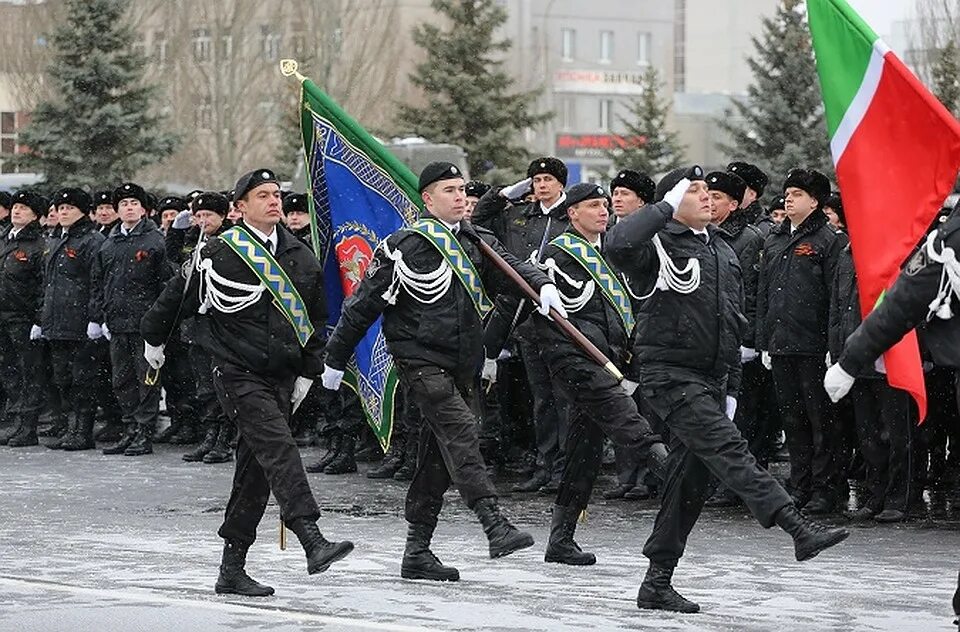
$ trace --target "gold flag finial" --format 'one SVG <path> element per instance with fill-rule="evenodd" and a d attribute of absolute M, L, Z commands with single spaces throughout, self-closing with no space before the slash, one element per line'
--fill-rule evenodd
<path fill-rule="evenodd" d="M 299 81 L 303 82 L 306 78 L 297 71 L 299 66 L 297 61 L 293 59 L 282 59 L 280 62 L 280 70 L 282 75 L 286 77 L 295 76 Z"/>

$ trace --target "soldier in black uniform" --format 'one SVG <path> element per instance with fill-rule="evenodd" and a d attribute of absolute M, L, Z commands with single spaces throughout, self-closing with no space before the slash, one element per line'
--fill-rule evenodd
<path fill-rule="evenodd" d="M 617 446 L 637 454 L 640 460 L 648 459 L 654 472 L 662 479 L 667 451 L 631 398 L 637 386 L 637 376 L 629 376 L 621 383 L 557 329 L 544 319 L 538 325 L 542 355 L 556 387 L 571 403 L 571 417 L 566 448 L 567 460 L 553 510 L 550 537 L 545 554 L 545 561 L 574 565 L 592 565 L 597 561 L 593 553 L 584 553 L 573 539 L 578 518 L 587 506 L 601 465 L 604 437 L 608 436 Z M 544 254 L 547 272 L 556 283 L 571 322 L 619 368 L 624 370 L 629 365 L 631 336 L 634 324 L 632 306 L 629 295 L 618 278 L 618 272 L 601 256 L 601 236 L 606 230 L 609 219 L 607 192 L 599 185 L 583 183 L 567 189 L 567 208 L 570 224 L 568 231 L 547 245 Z"/>
<path fill-rule="evenodd" d="M 13 204 L 12 197 L 10 194 L 4 191 L 0 191 L 0 237 L 9 229 L 10 223 L 10 210 Z"/>
<path fill-rule="evenodd" d="M 6 444 L 12 447 L 38 445 L 37 424 L 41 409 L 45 382 L 44 353 L 41 340 L 40 311 L 42 300 L 42 261 L 44 241 L 38 219 L 47 213 L 49 202 L 34 191 L 19 191 L 14 197 L 10 216 L 11 226 L 0 240 L 0 356 L 7 358 L 13 370 L 3 371 L 3 386 L 7 396 L 5 415 L 16 422 L 14 432 L 5 438 Z"/>
<path fill-rule="evenodd" d="M 523 262 L 540 254 L 549 241 L 567 229 L 569 224 L 564 208 L 567 166 L 555 157 L 543 157 L 531 161 L 527 171 L 528 178 L 509 187 L 491 189 L 479 199 L 470 223 L 491 230 L 510 253 Z M 569 413 L 566 401 L 555 393 L 539 349 L 533 319 L 517 326 L 522 300 L 505 297 L 498 306 L 497 312 L 488 326 L 509 331 L 514 328 L 534 402 L 533 418 L 538 453 L 537 468 L 531 479 L 515 487 L 513 491 L 530 492 L 544 488 L 544 492 L 555 493 L 564 468 L 563 457 Z M 532 188 L 535 200 L 527 204 L 514 204 L 510 202 Z"/>
<path fill-rule="evenodd" d="M 291 408 L 300 403 L 321 371 L 324 342 L 321 334 L 327 317 L 322 284 L 322 270 L 313 253 L 280 224 L 282 218 L 279 181 L 271 170 L 259 169 L 242 176 L 235 187 L 235 203 L 243 214 L 242 230 L 273 255 L 273 260 L 283 269 L 300 296 L 295 308 L 305 311 L 314 329 L 303 339 L 252 267 L 225 242 L 226 233 L 204 245 L 200 258 L 200 271 L 186 279 L 178 274 L 142 319 L 141 328 L 146 344 L 143 356 L 156 368 L 163 364 L 163 344 L 181 316 L 207 313 L 204 343 L 214 360 L 213 383 L 221 406 L 239 430 L 233 487 L 219 534 L 225 543 L 216 592 L 268 597 L 274 590 L 251 579 L 244 570 L 247 550 L 256 538 L 256 531 L 272 491 L 280 508 L 284 523 L 296 534 L 306 554 L 308 574 L 322 572 L 354 550 L 351 541 L 328 542 L 318 529 L 319 508 L 313 495 L 288 424 Z"/>
<path fill-rule="evenodd" d="M 748 223 L 756 226 L 765 240 L 774 225 L 767 212 L 763 207 L 760 200 L 769 182 L 768 175 L 755 165 L 741 161 L 735 161 L 728 164 L 727 172 L 734 174 L 743 180 L 746 186 L 744 194 L 740 207 Z"/>
<path fill-rule="evenodd" d="M 654 293 L 640 307 L 634 351 L 639 356 L 641 385 L 648 404 L 670 431 L 670 453 L 667 478 L 654 528 L 643 550 L 651 563 L 638 593 L 637 603 L 639 608 L 697 612 L 700 606 L 681 597 L 671 586 L 671 577 L 709 492 L 711 474 L 740 496 L 763 527 L 778 525 L 794 537 L 797 560 L 806 560 L 848 537 L 845 530 L 823 528 L 804 519 L 786 492 L 767 471 L 759 467 L 728 413 L 737 400 L 741 342 L 745 325 L 740 265 L 735 253 L 711 223 L 711 204 L 702 170 L 697 166 L 670 171 L 657 186 L 657 202 L 622 220 L 609 231 L 605 247 L 610 261 Z"/>
<path fill-rule="evenodd" d="M 125 428 L 124 435 L 118 443 L 103 450 L 103 454 L 120 454 L 136 456 L 152 453 L 152 440 L 159 412 L 160 384 L 147 384 L 148 367 L 142 356 L 143 341 L 139 331 L 139 320 L 160 294 L 174 269 L 165 256 L 163 237 L 153 222 L 144 216 L 147 203 L 146 192 L 136 183 L 124 183 L 114 191 L 113 198 L 121 223 L 113 229 L 102 245 L 94 264 L 93 277 L 97 294 L 93 303 L 104 335 L 110 342 L 113 385 L 122 411 Z"/>
<path fill-rule="evenodd" d="M 460 575 L 455 568 L 443 566 L 428 548 L 443 502 L 443 494 L 452 483 L 479 518 L 489 541 L 490 558 L 500 557 L 533 545 L 533 537 L 516 529 L 500 513 L 496 491 L 489 478 L 480 452 L 476 418 L 466 403 L 483 358 L 481 313 L 493 307 L 484 291 L 520 291 L 480 252 L 477 243 L 481 239 L 492 247 L 540 293 L 542 310 L 556 305 L 562 311 L 555 287 L 530 264 L 520 262 L 505 250 L 490 232 L 463 221 L 465 183 L 459 168 L 449 163 L 429 163 L 420 175 L 419 189 L 427 210 L 423 231 L 430 228 L 457 242 L 446 247 L 411 228 L 398 231 L 382 242 L 355 293 L 346 301 L 339 322 L 328 344 L 323 382 L 326 388 L 338 389 L 351 354 L 371 324 L 383 314 L 383 332 L 400 377 L 424 416 L 416 473 L 407 494 L 405 515 L 410 527 L 400 575 L 406 578 L 456 581 Z M 467 257 L 476 273 L 467 278 L 454 271 L 448 260 L 459 255 Z"/>

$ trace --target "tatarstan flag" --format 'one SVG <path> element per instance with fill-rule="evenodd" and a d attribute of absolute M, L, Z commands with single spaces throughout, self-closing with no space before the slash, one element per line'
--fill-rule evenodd
<path fill-rule="evenodd" d="M 862 315 L 869 313 L 898 276 L 901 264 L 924 234 L 953 185 L 960 167 L 960 124 L 924 86 L 844 0 L 807 0 L 808 18 L 822 91 L 832 152 L 846 217 L 858 279 Z M 913 331 L 883 356 L 890 385 L 910 392 L 918 403 L 921 421 L 926 415 L 926 398 L 916 335 Z"/>

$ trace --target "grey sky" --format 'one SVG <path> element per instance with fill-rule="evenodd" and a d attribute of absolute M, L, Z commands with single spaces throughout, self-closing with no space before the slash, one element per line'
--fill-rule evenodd
<path fill-rule="evenodd" d="M 848 0 L 849 4 L 860 14 L 881 38 L 888 37 L 891 33 L 892 22 L 909 17 L 913 12 L 916 0 Z"/>

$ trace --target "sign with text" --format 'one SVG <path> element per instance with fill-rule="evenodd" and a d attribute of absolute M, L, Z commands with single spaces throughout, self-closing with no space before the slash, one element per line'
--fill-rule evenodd
<path fill-rule="evenodd" d="M 601 158 L 606 157 L 610 151 L 639 147 L 645 144 L 646 138 L 642 136 L 625 136 L 614 134 L 556 134 L 555 152 L 558 157 L 573 157 L 584 158 L 597 157 Z"/>
<path fill-rule="evenodd" d="M 561 69 L 554 73 L 552 89 L 560 94 L 564 92 L 638 96 L 643 94 L 643 72 L 633 71 Z"/>

